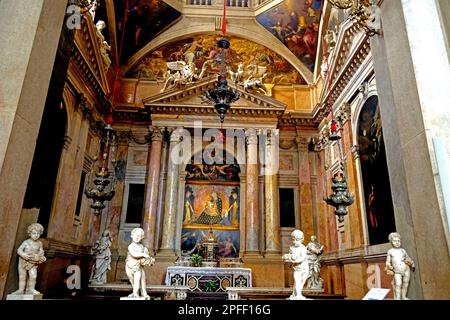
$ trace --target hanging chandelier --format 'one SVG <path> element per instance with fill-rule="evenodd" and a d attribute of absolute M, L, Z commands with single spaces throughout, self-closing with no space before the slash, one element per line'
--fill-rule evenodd
<path fill-rule="evenodd" d="M 218 114 L 219 114 L 220 122 L 223 123 L 225 118 L 225 114 L 228 112 L 231 107 L 231 103 L 232 103 L 240 99 L 240 93 L 230 88 L 226 79 L 227 70 L 226 67 L 226 63 L 227 51 L 230 47 L 230 43 L 226 36 L 226 1 L 224 1 L 224 10 L 222 24 L 222 33 L 223 37 L 217 42 L 217 46 L 219 50 L 221 67 L 220 72 L 218 79 L 217 87 L 209 90 L 205 93 L 205 97 L 213 104 Z"/>
<path fill-rule="evenodd" d="M 336 142 L 338 145 L 340 160 L 339 168 L 332 178 L 332 184 L 331 188 L 333 192 L 330 196 L 324 198 L 324 201 L 335 208 L 334 214 L 337 216 L 340 223 L 344 222 L 344 216 L 348 214 L 347 207 L 354 203 L 354 196 L 348 191 L 348 187 L 345 175 L 345 169 L 344 160 L 341 143 L 341 137 L 338 133 L 337 124 L 334 115 L 333 105 L 334 105 L 332 92 L 331 91 L 331 72 L 329 62 L 330 59 L 329 54 L 329 48 L 324 40 L 327 66 L 327 82 L 326 84 L 329 97 L 328 105 L 330 109 L 331 118 L 330 133 L 329 138 L 330 144 Z"/>
<path fill-rule="evenodd" d="M 116 182 L 115 177 L 111 175 L 108 166 L 110 160 L 113 165 L 115 162 L 114 156 L 116 148 L 116 134 L 109 122 L 104 129 L 104 135 L 102 141 L 103 146 L 101 163 L 95 169 L 98 158 L 94 158 L 95 160 L 92 171 L 89 175 L 85 190 L 86 198 L 94 200 L 90 207 L 93 209 L 96 216 L 100 215 L 105 206 L 104 202 L 109 201 L 115 196 L 115 188 Z M 96 175 L 92 182 L 92 175 Z"/>

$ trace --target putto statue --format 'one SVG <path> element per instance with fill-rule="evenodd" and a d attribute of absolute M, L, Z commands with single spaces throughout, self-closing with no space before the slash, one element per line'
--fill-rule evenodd
<path fill-rule="evenodd" d="M 105 39 L 102 33 L 103 30 L 106 26 L 105 22 L 101 20 L 99 20 L 96 25 L 98 42 L 99 42 L 100 50 L 103 59 L 105 70 L 108 70 L 111 64 L 111 60 L 108 53 L 111 49 L 111 48 L 105 40 Z"/>
<path fill-rule="evenodd" d="M 291 300 L 303 300 L 307 299 L 302 294 L 302 290 L 307 279 L 309 274 L 309 266 L 306 247 L 303 245 L 304 235 L 302 231 L 298 230 L 294 230 L 291 234 L 292 240 L 292 244 L 290 247 L 289 253 L 282 256 L 282 260 L 285 262 L 292 263 L 294 271 L 294 287 L 292 295 L 288 298 Z"/>
<path fill-rule="evenodd" d="M 127 297 L 134 298 L 143 298 L 147 300 L 150 299 L 147 293 L 146 288 L 146 280 L 144 266 L 153 266 L 155 259 L 149 255 L 149 251 L 141 242 L 144 237 L 144 230 L 141 228 L 134 228 L 131 232 L 132 243 L 128 247 L 128 252 L 126 260 L 126 273 L 133 288 L 133 293 Z M 141 296 L 139 295 L 139 291 L 141 291 Z"/>
<path fill-rule="evenodd" d="M 107 271 L 111 269 L 111 254 L 110 247 L 112 243 L 112 238 L 109 230 L 105 230 L 100 238 L 96 242 L 91 250 L 91 254 L 95 255 L 95 263 L 93 266 L 89 282 L 93 284 L 103 284 L 107 283 Z"/>
<path fill-rule="evenodd" d="M 17 251 L 19 258 L 18 268 L 19 280 L 19 289 L 11 294 L 14 295 L 22 295 L 26 294 L 33 295 L 39 295 L 40 293 L 35 288 L 37 276 L 37 269 L 38 265 L 46 261 L 43 248 L 42 243 L 39 239 L 44 230 L 43 226 L 38 223 L 34 223 L 28 226 L 27 232 L 29 236 L 29 238 L 22 242 Z"/>
<path fill-rule="evenodd" d="M 414 273 L 415 267 L 414 261 L 410 258 L 405 250 L 401 246 L 401 238 L 399 233 L 394 232 L 389 235 L 389 240 L 393 248 L 389 249 L 387 253 L 386 266 L 386 274 L 395 276 L 392 283 L 394 292 L 394 300 L 407 300 L 407 294 L 410 278 L 410 271 L 411 268 Z"/>
<path fill-rule="evenodd" d="M 309 277 L 307 283 L 307 289 L 323 289 L 323 280 L 320 276 L 320 267 L 321 269 L 320 260 L 320 256 L 323 254 L 324 246 L 317 241 L 317 237 L 313 235 L 310 239 L 310 241 L 306 246 L 308 254 L 309 270 Z"/>

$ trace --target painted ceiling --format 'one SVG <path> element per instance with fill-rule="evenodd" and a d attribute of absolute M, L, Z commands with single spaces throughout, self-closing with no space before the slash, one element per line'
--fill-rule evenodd
<path fill-rule="evenodd" d="M 264 12 L 257 17 L 257 21 L 282 42 L 286 46 L 312 71 L 314 70 L 316 53 L 318 42 L 318 33 L 323 0 L 285 0 L 284 2 Z"/>
<path fill-rule="evenodd" d="M 220 63 L 217 58 L 218 50 L 216 44 L 219 37 L 214 35 L 199 35 L 162 46 L 146 55 L 137 66 L 127 76 L 149 80 L 164 80 L 168 71 L 168 62 L 182 61 L 185 63 L 194 63 L 198 74 L 203 70 L 202 76 L 218 74 L 220 70 Z M 304 84 L 306 83 L 298 71 L 283 58 L 273 51 L 263 46 L 245 39 L 234 37 L 229 37 L 231 45 L 227 53 L 227 58 L 228 76 L 233 79 L 237 79 L 236 82 L 242 82 L 252 77 L 263 77 L 264 83 L 273 84 Z"/>
<path fill-rule="evenodd" d="M 122 46 L 121 63 L 126 61 L 137 52 L 180 17 L 182 14 L 167 4 L 162 0 L 128 0 L 128 8 L 125 20 L 126 0 L 114 0 L 115 7 L 118 43 L 118 47 Z M 123 45 L 121 45 L 122 33 L 123 35 Z M 123 32 L 124 24 L 126 30 Z"/>

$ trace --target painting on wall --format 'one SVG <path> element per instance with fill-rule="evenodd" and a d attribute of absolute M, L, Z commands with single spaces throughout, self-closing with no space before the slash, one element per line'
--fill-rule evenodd
<path fill-rule="evenodd" d="M 203 185 L 187 184 L 185 188 L 183 219 L 183 228 L 188 229 L 209 229 L 211 228 L 219 230 L 239 230 L 240 208 L 240 201 L 239 197 L 240 193 L 239 186 L 227 185 Z"/>
<path fill-rule="evenodd" d="M 239 235 L 239 231 L 221 230 L 217 230 L 213 229 L 213 233 L 214 233 L 218 240 L 218 256 L 225 258 L 234 258 L 239 256 L 240 240 Z M 181 250 L 186 253 L 192 253 L 195 251 L 197 243 L 201 243 L 202 239 L 208 234 L 208 230 L 200 229 L 183 229 L 181 240 Z"/>
<path fill-rule="evenodd" d="M 314 71 L 316 54 L 318 43 L 318 33 L 323 0 L 287 0 L 257 16 L 257 21 L 276 37 L 285 45 L 312 71 Z"/>
<path fill-rule="evenodd" d="M 359 116 L 358 131 L 359 147 L 365 202 L 370 245 L 374 245 L 388 242 L 388 234 L 395 231 L 395 222 L 393 205 L 386 157 L 378 99 L 376 96 L 371 96 L 366 102 Z"/>
<path fill-rule="evenodd" d="M 122 48 L 121 63 L 125 62 L 133 55 L 141 49 L 161 32 L 174 23 L 182 14 L 167 4 L 163 0 L 114 0 L 116 17 L 117 33 L 117 42 Z M 125 20 L 126 2 L 128 1 L 128 7 Z M 121 46 L 122 33 L 124 42 Z M 126 30 L 123 32 L 124 25 Z"/>
<path fill-rule="evenodd" d="M 200 35 L 162 46 L 151 52 L 141 61 L 137 67 L 129 72 L 128 76 L 148 80 L 165 80 L 170 71 L 168 65 L 178 62 L 184 65 L 189 65 L 193 71 L 193 77 L 200 79 L 212 75 L 219 75 L 220 69 L 219 49 L 215 46 L 220 37 L 213 35 Z M 292 65 L 272 50 L 254 42 L 236 37 L 229 37 L 231 45 L 227 53 L 228 78 L 235 83 L 244 84 L 246 80 L 258 78 L 266 84 L 305 84 L 306 82 Z"/>

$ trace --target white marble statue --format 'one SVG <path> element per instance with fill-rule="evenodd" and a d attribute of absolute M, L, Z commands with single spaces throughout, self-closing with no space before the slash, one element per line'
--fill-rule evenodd
<path fill-rule="evenodd" d="M 381 10 L 377 4 L 372 0 L 371 2 L 370 9 L 370 15 L 368 19 L 367 26 L 369 29 L 377 34 L 381 34 L 382 30 L 381 21 Z"/>
<path fill-rule="evenodd" d="M 323 289 L 323 279 L 320 278 L 320 267 L 321 269 L 320 260 L 320 256 L 323 254 L 324 246 L 317 241 L 317 236 L 311 236 L 310 241 L 306 246 L 308 254 L 309 272 L 309 277 L 307 283 L 307 289 Z"/>
<path fill-rule="evenodd" d="M 405 250 L 401 246 L 401 239 L 400 234 L 394 232 L 389 235 L 389 241 L 391 242 L 392 248 L 388 250 L 387 254 L 386 263 L 386 271 L 388 275 L 393 275 L 394 277 L 392 284 L 394 292 L 394 300 L 407 300 L 407 294 L 410 278 L 410 272 L 415 270 L 415 266 L 414 261 L 410 258 Z"/>
<path fill-rule="evenodd" d="M 298 230 L 294 230 L 291 234 L 292 240 L 292 244 L 290 247 L 289 253 L 282 256 L 282 260 L 285 262 L 292 263 L 294 271 L 294 286 L 292 295 L 288 298 L 291 300 L 303 300 L 307 299 L 302 294 L 302 290 L 307 279 L 309 274 L 309 266 L 306 247 L 303 245 L 304 235 L 302 231 Z"/>
<path fill-rule="evenodd" d="M 111 60 L 108 53 L 111 49 L 111 48 L 105 40 L 105 39 L 102 33 L 103 30 L 106 26 L 105 22 L 101 20 L 99 20 L 96 25 L 98 42 L 99 42 L 100 50 L 103 59 L 105 70 L 108 70 L 111 64 Z"/>
<path fill-rule="evenodd" d="M 155 259 L 149 255 L 149 251 L 141 242 L 144 237 L 144 230 L 141 228 L 134 228 L 131 232 L 132 243 L 128 247 L 128 252 L 126 260 L 126 273 L 133 288 L 133 293 L 127 297 L 134 298 L 140 298 L 149 299 L 146 289 L 146 279 L 144 267 L 154 265 Z M 141 296 L 139 295 L 139 291 L 141 292 Z"/>
<path fill-rule="evenodd" d="M 13 295 L 39 295 L 40 293 L 35 288 L 37 276 L 37 269 L 38 265 L 46 261 L 43 248 L 42 242 L 38 240 L 44 229 L 42 225 L 38 223 L 34 223 L 28 226 L 27 232 L 30 237 L 23 242 L 16 251 L 19 256 L 18 270 L 19 278 L 19 289 L 11 294 Z"/>
<path fill-rule="evenodd" d="M 90 0 L 90 6 L 89 13 L 91 14 L 93 21 L 95 18 L 96 10 L 97 10 L 99 5 L 98 4 L 98 0 Z"/>
<path fill-rule="evenodd" d="M 103 284 L 107 283 L 107 271 L 111 269 L 111 254 L 110 247 L 112 243 L 112 238 L 109 230 L 105 230 L 100 238 L 96 242 L 91 250 L 91 254 L 95 255 L 95 262 L 93 266 L 89 282 L 93 284 Z"/>

